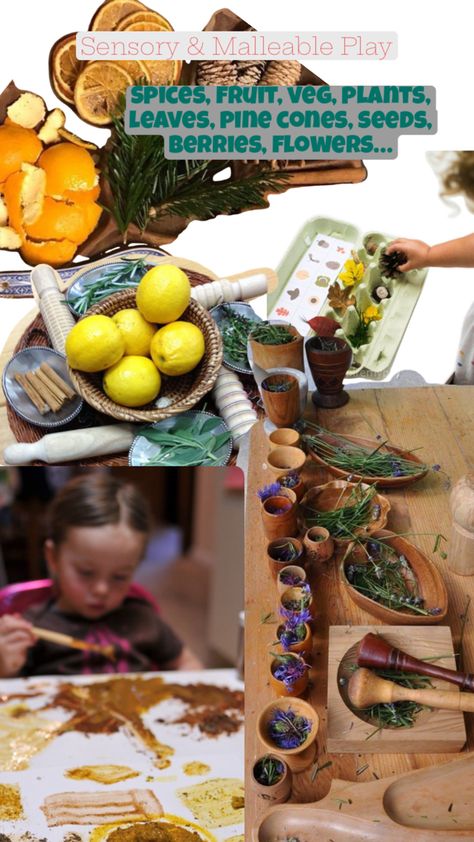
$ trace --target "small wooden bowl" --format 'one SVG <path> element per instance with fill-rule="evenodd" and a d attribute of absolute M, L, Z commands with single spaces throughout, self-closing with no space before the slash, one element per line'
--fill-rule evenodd
<path fill-rule="evenodd" d="M 416 483 L 427 474 L 428 468 L 422 469 L 424 464 L 419 458 L 412 453 L 391 445 L 386 444 L 382 449 L 420 466 L 420 472 L 414 475 L 398 477 L 376 477 L 359 474 L 357 472 L 346 470 L 333 466 L 323 458 L 309 445 L 308 448 L 308 455 L 319 465 L 326 468 L 328 472 L 337 477 L 344 478 L 351 477 L 357 481 L 361 481 L 367 484 L 376 484 L 384 488 L 401 488 Z M 375 440 L 345 435 L 344 437 L 353 444 L 368 447 L 374 450 L 378 447 L 379 443 Z M 331 444 L 337 444 L 338 440 L 330 436 L 332 435 L 327 435 L 323 437 Z"/>
<path fill-rule="evenodd" d="M 346 574 L 346 568 L 350 561 L 350 554 L 341 561 L 339 568 L 339 577 L 351 600 L 366 612 L 386 623 L 397 625 L 432 625 L 442 622 L 446 617 L 448 609 L 448 594 L 442 577 L 435 565 L 415 546 L 404 538 L 386 530 L 381 530 L 373 533 L 374 538 L 382 540 L 400 554 L 405 556 L 417 580 L 419 595 L 423 598 L 425 609 L 440 608 L 441 612 L 434 615 L 421 615 L 414 612 L 391 609 L 361 594 L 348 580 Z M 364 563 L 362 558 L 358 563 Z"/>
<path fill-rule="evenodd" d="M 299 447 L 301 438 L 300 433 L 296 430 L 292 428 L 277 428 L 270 433 L 268 437 L 271 451 L 272 450 L 280 446 Z"/>
<path fill-rule="evenodd" d="M 305 570 L 301 567 L 297 565 L 287 565 L 280 570 L 277 575 L 277 589 L 279 594 L 281 594 L 290 587 L 293 585 L 285 583 L 281 581 L 281 577 L 283 573 L 293 574 L 294 576 L 299 577 L 301 582 L 305 582 L 307 578 Z"/>
<path fill-rule="evenodd" d="M 313 745 L 318 733 L 320 720 L 316 711 L 307 701 L 294 697 L 281 697 L 267 704 L 261 711 L 257 721 L 257 733 L 261 742 L 271 753 L 283 756 L 293 772 L 299 772 L 309 767 L 314 759 L 314 749 Z M 286 712 L 290 709 L 299 715 L 303 716 L 310 721 L 312 726 L 309 735 L 301 746 L 291 749 L 278 748 L 272 741 L 268 735 L 268 729 L 269 723 L 276 710 L 282 710 Z"/>
<path fill-rule="evenodd" d="M 303 563 L 302 560 L 304 556 L 304 550 L 302 542 L 298 538 L 291 536 L 285 536 L 272 540 L 267 544 L 267 559 L 272 576 L 276 581 L 279 571 L 291 564 Z M 297 554 L 291 562 L 287 559 L 278 559 L 278 552 L 284 544 L 292 544 Z"/>
<path fill-rule="evenodd" d="M 283 477 L 292 472 L 299 472 L 303 467 L 306 461 L 306 455 L 302 450 L 297 447 L 291 446 L 277 446 L 271 451 L 267 457 L 267 461 L 269 468 L 277 478 Z"/>
<path fill-rule="evenodd" d="M 309 676 L 308 675 L 309 671 L 306 667 L 303 674 L 291 685 L 291 689 L 288 689 L 282 680 L 277 679 L 274 674 L 274 670 L 278 667 L 279 662 L 277 659 L 273 659 L 270 665 L 270 685 L 276 694 L 281 697 L 300 696 L 304 694 L 308 685 Z M 299 662 L 305 663 L 303 658 L 299 654 L 292 652 L 284 653 Z"/>
<path fill-rule="evenodd" d="M 286 651 L 298 654 L 305 654 L 307 658 L 311 655 L 313 647 L 313 635 L 309 624 L 305 622 L 304 624 L 306 632 L 305 638 L 290 645 L 288 650 L 284 650 L 282 644 L 280 643 L 273 645 L 273 651 L 280 653 L 282 653 Z M 280 633 L 284 627 L 282 623 L 277 629 L 277 638 L 280 639 Z"/>
<path fill-rule="evenodd" d="M 305 508 L 323 512 L 335 510 L 342 507 L 358 484 L 340 480 L 335 480 L 320 486 L 316 486 L 309 489 L 300 503 L 300 510 L 305 521 Z M 372 500 L 372 507 L 377 505 L 381 508 L 377 518 L 371 519 L 364 525 L 354 529 L 354 535 L 359 538 L 368 537 L 377 531 L 385 527 L 391 506 L 387 498 L 376 493 Z M 352 538 L 343 538 L 332 536 L 335 544 L 343 546 L 351 542 Z M 358 486 L 364 491 L 368 489 L 369 485 L 363 483 Z"/>
<path fill-rule="evenodd" d="M 107 397 L 102 387 L 102 372 L 91 374 L 68 368 L 69 375 L 75 389 L 88 404 L 98 411 L 121 421 L 146 423 L 160 421 L 194 407 L 199 400 L 211 390 L 217 378 L 222 362 L 223 355 L 222 340 L 217 326 L 212 317 L 201 305 L 191 299 L 189 306 L 182 315 L 181 320 L 188 321 L 197 326 L 203 333 L 205 344 L 205 354 L 198 366 L 188 374 L 177 377 L 163 377 L 159 399 L 165 399 L 165 405 L 159 407 L 152 403 L 142 408 L 130 408 L 117 404 Z M 112 316 L 119 311 L 126 308 L 136 308 L 136 289 L 120 292 L 108 297 L 87 311 L 86 316 L 97 314 Z"/>
<path fill-rule="evenodd" d="M 249 783 L 250 789 L 254 792 L 256 797 L 264 802 L 266 807 L 272 805 L 284 803 L 288 800 L 291 794 L 292 778 L 292 774 L 290 769 L 284 759 L 272 753 L 270 756 L 281 764 L 283 771 L 280 777 L 276 783 L 269 786 L 260 783 L 256 777 L 255 771 L 258 765 L 264 758 L 262 757 L 257 758 L 252 768 L 252 772 Z"/>

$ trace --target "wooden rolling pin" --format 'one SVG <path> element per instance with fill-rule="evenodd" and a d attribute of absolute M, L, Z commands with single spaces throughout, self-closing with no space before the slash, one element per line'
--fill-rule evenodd
<path fill-rule="evenodd" d="M 85 651 L 92 651 L 101 654 L 112 661 L 116 659 L 115 651 L 113 645 L 102 645 L 80 640 L 71 636 L 51 630 L 33 626 L 31 629 L 32 633 L 38 638 L 64 646 Z"/>
<path fill-rule="evenodd" d="M 355 671 L 349 680 L 348 689 L 349 700 L 355 709 L 367 709 L 374 705 L 383 703 L 388 704 L 400 701 L 411 701 L 435 709 L 474 712 L 474 696 L 468 693 L 462 693 L 433 689 L 415 689 L 404 687 L 393 682 L 379 677 L 366 668 L 360 668 Z"/>
<path fill-rule="evenodd" d="M 387 669 L 395 671 L 412 673 L 441 679 L 457 685 L 461 690 L 474 692 L 474 675 L 455 671 L 413 657 L 391 645 L 379 634 L 368 633 L 361 641 L 358 647 L 356 659 L 358 667 L 370 667 L 380 669 Z"/>
<path fill-rule="evenodd" d="M 268 276 L 263 272 L 257 272 L 235 280 L 221 279 L 209 283 L 198 285 L 192 288 L 191 295 L 193 299 L 207 309 L 209 309 L 220 304 L 234 301 L 245 300 L 259 296 L 267 293 L 268 289 Z"/>
<path fill-rule="evenodd" d="M 60 464 L 65 461 L 71 461 L 127 451 L 130 447 L 136 432 L 133 426 L 128 424 L 116 424 L 75 430 L 71 430 L 48 434 L 35 443 L 17 443 L 7 446 L 3 452 L 5 464 L 12 465 L 24 465 L 36 460 L 40 460 L 50 464 Z"/>

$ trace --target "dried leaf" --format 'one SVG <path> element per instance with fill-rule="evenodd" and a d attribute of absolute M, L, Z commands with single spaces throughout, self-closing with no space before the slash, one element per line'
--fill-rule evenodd
<path fill-rule="evenodd" d="M 334 282 L 329 288 L 328 295 L 328 303 L 332 308 L 342 315 L 351 306 L 355 306 L 356 300 L 350 288 L 341 288 L 338 283 Z"/>

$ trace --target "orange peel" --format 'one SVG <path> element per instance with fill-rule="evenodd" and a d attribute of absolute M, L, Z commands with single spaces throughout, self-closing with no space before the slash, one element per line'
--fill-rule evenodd
<path fill-rule="evenodd" d="M 8 124 L 0 125 L 0 183 L 6 180 L 9 175 L 20 170 L 23 163 L 35 163 L 41 154 L 43 146 L 37 135 L 34 131 L 9 122 Z"/>
<path fill-rule="evenodd" d="M 73 143 L 62 142 L 47 148 L 41 155 L 38 162 L 39 166 L 43 168 L 46 173 L 46 195 L 62 198 L 65 191 L 74 191 L 91 190 L 97 185 L 98 177 L 93 158 L 87 150 Z"/>
<path fill-rule="evenodd" d="M 68 240 L 78 245 L 84 241 L 96 225 L 100 214 L 100 208 L 90 203 L 90 207 L 98 208 L 98 215 L 89 211 L 89 204 L 77 205 L 60 200 L 56 200 L 47 196 L 44 201 L 43 210 L 41 214 L 33 224 L 25 226 L 25 232 L 29 238 L 40 241 L 51 240 Z"/>
<path fill-rule="evenodd" d="M 36 242 L 26 238 L 21 245 L 20 253 L 25 262 L 31 265 L 36 265 L 40 263 L 45 263 L 51 266 L 56 267 L 64 265 L 72 260 L 76 251 L 76 244 L 68 240 Z"/>

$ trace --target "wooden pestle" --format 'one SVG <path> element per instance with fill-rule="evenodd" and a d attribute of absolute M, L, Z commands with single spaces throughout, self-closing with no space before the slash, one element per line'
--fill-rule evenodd
<path fill-rule="evenodd" d="M 387 704 L 401 701 L 410 701 L 436 709 L 474 712 L 474 698 L 471 694 L 431 689 L 414 689 L 401 686 L 391 681 L 378 677 L 368 669 L 360 668 L 355 671 L 349 680 L 348 689 L 349 700 L 355 709 L 366 709 L 376 704 L 383 703 Z"/>
<path fill-rule="evenodd" d="M 369 632 L 359 643 L 356 659 L 358 667 L 370 667 L 378 669 L 387 669 L 395 671 L 412 673 L 441 679 L 454 684 L 464 691 L 474 692 L 474 674 L 458 672 L 417 659 L 389 644 L 382 636 Z"/>

